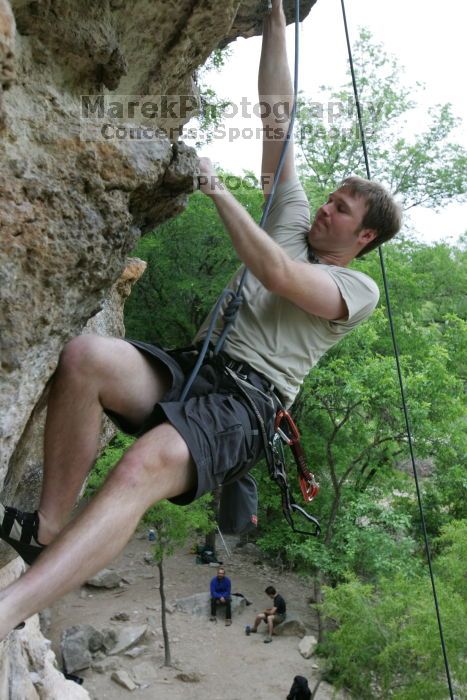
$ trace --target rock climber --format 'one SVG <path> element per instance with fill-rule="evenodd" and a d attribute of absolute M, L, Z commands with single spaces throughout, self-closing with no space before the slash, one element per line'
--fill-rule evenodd
<path fill-rule="evenodd" d="M 89 335 L 78 336 L 65 345 L 50 387 L 45 432 L 43 486 L 37 510 L 27 514 L 11 506 L 0 506 L 0 536 L 31 565 L 24 575 L 0 592 L 0 639 L 27 617 L 44 608 L 106 566 L 125 546 L 147 508 L 164 498 L 182 506 L 222 483 L 249 480 L 248 470 L 262 457 L 264 447 L 256 417 L 260 414 L 270 435 L 278 405 L 290 407 L 307 373 L 327 350 L 372 314 L 378 300 L 378 286 L 367 276 L 348 264 L 393 236 L 400 227 L 400 211 L 390 195 L 378 184 L 354 177 L 345 180 L 318 210 L 311 223 L 308 202 L 295 172 L 291 142 L 264 231 L 231 194 L 212 183 L 218 182 L 210 160 L 200 159 L 200 188 L 213 201 L 238 256 L 249 271 L 243 294 L 244 300 L 220 357 L 205 362 L 185 401 L 179 401 L 181 388 L 195 361 L 197 351 L 167 351 L 149 343 Z M 291 103 L 292 89 L 286 54 L 285 21 L 281 0 L 272 0 L 272 11 L 265 17 L 258 82 L 263 124 L 262 181 L 266 198 L 270 191 L 270 175 L 275 172 L 282 144 L 277 137 L 277 104 Z M 112 418 L 120 428 L 137 438 L 109 474 L 102 488 L 70 523 L 68 519 L 96 457 L 103 412 Z M 238 389 L 230 371 L 243 378 L 255 403 L 255 411 Z M 206 330 L 205 324 L 195 340 L 199 342 Z M 282 113 L 280 127 L 286 127 Z"/>

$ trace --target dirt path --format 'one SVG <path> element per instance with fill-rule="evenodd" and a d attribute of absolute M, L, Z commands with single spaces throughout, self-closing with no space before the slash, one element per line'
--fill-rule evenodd
<path fill-rule="evenodd" d="M 317 666 L 317 659 L 305 660 L 298 651 L 299 638 L 293 637 L 275 637 L 272 644 L 263 644 L 263 633 L 246 637 L 244 633 L 245 624 L 252 623 L 256 611 L 263 609 L 269 603 L 263 589 L 270 583 L 286 598 L 289 611 L 299 614 L 309 633 L 315 632 L 313 617 L 307 604 L 309 585 L 294 574 L 280 574 L 235 546 L 235 539 L 227 542 L 232 554 L 229 559 L 219 542 L 217 551 L 232 582 L 232 591 L 244 594 L 253 604 L 234 617 L 232 627 L 224 627 L 221 610 L 216 624 L 207 619 L 177 612 L 168 615 L 168 624 L 171 641 L 172 660 L 176 668 L 165 668 L 160 617 L 160 603 L 157 568 L 146 562 L 144 556 L 151 548 L 144 535 L 135 535 L 121 556 L 110 568 L 117 570 L 127 581 L 123 587 L 113 590 L 84 588 L 68 595 L 52 608 L 51 626 L 48 635 L 60 660 L 59 641 L 64 628 L 88 622 L 98 629 L 149 623 L 150 631 L 144 644 L 144 653 L 134 659 L 124 655 L 113 657 L 116 666 L 130 673 L 142 664 L 156 674 L 149 687 L 135 689 L 131 694 L 142 700 L 247 700 L 270 700 L 286 698 L 294 676 L 298 674 L 306 676 L 313 688 Z M 167 560 L 165 570 L 167 602 L 172 604 L 176 599 L 208 590 L 210 580 L 217 570 L 209 566 L 196 564 L 195 558 L 188 548 Z M 129 697 L 130 691 L 117 685 L 111 678 L 112 669 L 102 673 L 89 669 L 78 672 L 84 679 L 84 686 L 94 700 L 120 700 Z M 322 683 L 315 700 L 326 700 L 332 697 L 331 687 Z M 181 673 L 199 675 L 199 682 L 185 682 L 175 677 Z M 130 616 L 129 622 L 113 622 L 111 616 L 124 611 Z"/>

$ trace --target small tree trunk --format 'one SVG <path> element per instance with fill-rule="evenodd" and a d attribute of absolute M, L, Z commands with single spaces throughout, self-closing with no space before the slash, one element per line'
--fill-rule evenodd
<path fill-rule="evenodd" d="M 323 586 L 323 578 L 321 573 L 318 573 L 314 580 L 314 600 L 317 604 L 321 604 L 323 601 L 322 584 Z M 317 619 L 318 623 L 318 639 L 319 643 L 323 643 L 324 633 L 324 624 L 322 614 L 320 609 L 316 608 Z"/>
<path fill-rule="evenodd" d="M 205 547 L 209 550 L 215 552 L 216 546 L 216 530 L 213 530 L 205 535 Z"/>
<path fill-rule="evenodd" d="M 171 666 L 171 658 L 169 637 L 167 628 L 166 617 L 166 610 L 165 606 L 166 600 L 165 596 L 164 583 L 163 560 L 156 563 L 159 571 L 159 589 L 161 601 L 161 620 L 164 644 L 164 653 L 165 655 L 164 666 Z"/>
<path fill-rule="evenodd" d="M 324 540 L 324 544 L 327 546 L 330 544 L 333 534 L 334 525 L 339 512 L 340 504 L 341 493 L 340 489 L 335 489 L 335 492 L 332 504 L 331 511 L 328 521 Z"/>
<path fill-rule="evenodd" d="M 309 700 L 314 700 L 316 696 L 316 694 L 318 690 L 322 680 L 322 678 L 323 677 L 319 676 L 311 692 L 311 699 Z"/>
<path fill-rule="evenodd" d="M 219 486 L 212 490 L 213 501 L 211 501 L 210 508 L 216 521 L 217 519 L 220 501 L 221 491 L 221 487 Z M 216 552 L 216 537 L 217 527 L 215 526 L 213 530 L 207 533 L 205 537 L 205 547 L 214 552 Z"/>

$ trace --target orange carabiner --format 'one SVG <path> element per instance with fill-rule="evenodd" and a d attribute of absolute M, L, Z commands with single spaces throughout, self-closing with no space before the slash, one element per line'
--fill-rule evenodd
<path fill-rule="evenodd" d="M 279 434 L 286 444 L 291 445 L 295 444 L 300 440 L 300 435 L 297 427 L 291 416 L 287 410 L 281 408 L 277 411 L 275 421 L 275 431 Z"/>
<path fill-rule="evenodd" d="M 319 492 L 319 484 L 315 480 L 314 476 L 311 473 L 311 479 L 307 479 L 301 475 L 299 477 L 299 481 L 301 492 L 303 497 L 306 502 L 310 502 L 316 497 Z"/>

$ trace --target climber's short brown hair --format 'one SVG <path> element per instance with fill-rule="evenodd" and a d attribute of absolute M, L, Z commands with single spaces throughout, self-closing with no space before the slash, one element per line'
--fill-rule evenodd
<path fill-rule="evenodd" d="M 365 199 L 367 209 L 362 221 L 361 227 L 375 230 L 376 237 L 355 256 L 359 258 L 368 253 L 390 239 L 400 230 L 402 217 L 400 206 L 389 192 L 379 183 L 356 176 L 352 176 L 343 180 L 338 189 L 347 189 L 352 196 L 359 195 Z"/>

